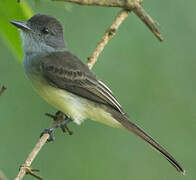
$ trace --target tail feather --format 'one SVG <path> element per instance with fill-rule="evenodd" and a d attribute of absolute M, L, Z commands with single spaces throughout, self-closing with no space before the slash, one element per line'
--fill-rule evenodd
<path fill-rule="evenodd" d="M 140 128 L 135 124 L 134 123 L 129 121 L 127 117 L 123 115 L 116 111 L 112 113 L 111 113 L 114 118 L 126 129 L 132 132 L 136 135 L 138 136 L 149 144 L 163 155 L 181 174 L 185 175 L 185 171 L 183 167 L 176 161 L 174 157 L 167 152 L 162 146 L 151 137 L 147 134 Z"/>

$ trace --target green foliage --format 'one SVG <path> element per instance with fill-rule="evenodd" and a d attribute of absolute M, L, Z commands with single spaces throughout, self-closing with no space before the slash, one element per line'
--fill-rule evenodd
<path fill-rule="evenodd" d="M 21 3 L 17 3 L 17 1 L 15 0 L 16 1 L 1 0 L 0 3 L 0 35 L 1 37 L 5 42 L 8 47 L 12 49 L 12 51 L 17 58 L 18 59 L 23 59 L 21 58 L 23 54 L 21 46 L 19 34 L 17 29 L 13 27 L 12 26 L 9 22 L 9 21 L 14 20 L 25 20 L 32 16 L 32 11 L 28 4 L 24 1 Z"/>

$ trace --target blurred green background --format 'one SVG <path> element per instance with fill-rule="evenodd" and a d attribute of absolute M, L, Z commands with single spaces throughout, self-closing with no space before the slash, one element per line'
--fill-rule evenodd
<path fill-rule="evenodd" d="M 128 180 L 132 179 L 159 180 L 192 180 L 196 178 L 196 141 L 194 140 L 196 128 L 196 92 L 196 48 L 195 44 L 196 22 L 195 1 L 184 2 L 184 0 L 174 1 L 167 0 L 163 1 L 146 1 L 142 4 L 146 11 L 161 24 L 159 28 L 165 40 L 161 44 L 138 18 L 133 14 L 123 23 L 115 37 L 104 50 L 92 71 L 112 89 L 132 120 L 137 123 L 165 147 L 186 169 L 186 176 L 180 175 L 166 160 L 137 137 L 125 131 L 108 127 L 102 124 L 87 120 L 80 126 L 71 123 L 70 128 L 74 132 L 74 136 L 69 136 L 57 130 L 55 134 L 56 138 L 54 142 L 45 145 L 33 163 L 32 167 L 41 170 L 40 175 L 48 180 L 60 180 L 65 179 L 74 180 L 78 179 L 83 180 L 91 179 L 98 180 Z M 0 4 L 0 33 L 0 85 L 5 85 L 9 88 L 0 98 L 0 168 L 11 180 L 15 177 L 19 168 L 39 138 L 40 132 L 51 124 L 51 120 L 44 115 L 45 112 L 53 113 L 57 110 L 44 102 L 34 90 L 25 76 L 22 64 L 18 60 L 21 55 L 20 46 L 18 38 L 19 34 L 15 28 L 9 24 L 7 20 L 26 20 L 31 13 L 21 12 L 21 5 L 13 1 L 2 0 Z M 46 0 L 39 1 L 27 0 L 21 3 L 28 3 L 34 13 L 44 13 L 56 17 L 63 23 L 65 38 L 68 48 L 82 60 L 86 62 L 87 58 L 92 52 L 106 29 L 111 23 L 119 10 L 114 8 L 90 7 L 65 3 L 53 2 Z M 25 179 L 30 180 L 34 178 L 26 175 Z M 8 44 L 8 39 L 12 41 L 12 46 Z M 19 49 L 15 53 L 13 49 Z"/>

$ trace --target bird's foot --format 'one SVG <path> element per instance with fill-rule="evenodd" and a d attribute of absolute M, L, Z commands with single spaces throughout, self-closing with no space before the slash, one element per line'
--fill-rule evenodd
<path fill-rule="evenodd" d="M 70 118 L 65 114 L 60 111 L 58 111 L 54 114 L 56 115 L 53 115 L 48 113 L 44 114 L 52 118 L 55 122 L 59 122 L 59 121 L 62 123 L 59 123 L 59 128 L 60 126 L 63 132 L 68 132 L 70 136 L 71 135 L 74 133 L 68 128 L 67 124 L 73 120 Z M 61 120 L 64 119 L 64 121 Z M 65 121 L 68 120 L 70 121 Z"/>
<path fill-rule="evenodd" d="M 68 132 L 69 135 L 72 135 L 73 133 L 68 127 L 65 123 L 64 125 L 61 125 L 61 128 L 63 132 Z"/>
<path fill-rule="evenodd" d="M 47 128 L 43 130 L 40 136 L 40 138 L 45 134 L 49 134 L 50 136 L 47 140 L 47 142 L 55 141 L 53 140 L 55 139 L 54 134 L 55 128 Z"/>
<path fill-rule="evenodd" d="M 61 128 L 63 132 L 68 132 L 70 136 L 71 135 L 73 134 L 72 130 L 71 132 L 67 126 L 68 123 L 72 121 L 72 119 L 70 118 L 65 114 L 60 111 L 59 111 L 54 115 L 48 113 L 44 114 L 52 118 L 55 122 L 55 124 L 50 128 L 48 128 L 44 129 L 40 136 L 40 137 L 47 133 L 50 135 L 50 138 L 46 141 L 51 142 L 49 141 L 54 141 L 55 137 L 54 136 L 54 131 L 58 128 L 60 127 Z"/>

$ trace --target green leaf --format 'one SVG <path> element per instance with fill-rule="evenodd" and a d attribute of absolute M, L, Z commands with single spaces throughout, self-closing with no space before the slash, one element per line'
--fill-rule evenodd
<path fill-rule="evenodd" d="M 9 21 L 14 20 L 22 20 L 20 21 L 26 20 L 32 16 L 33 14 L 33 12 L 29 5 L 24 1 L 20 2 L 22 3 L 17 3 L 17 1 L 16 0 L 12 1 L 6 0 L 0 0 L 0 36 L 11 50 L 17 58 L 17 59 L 22 60 L 23 52 L 21 46 L 21 42 L 19 34 L 19 30 L 17 30 L 14 26 L 9 23 Z"/>

